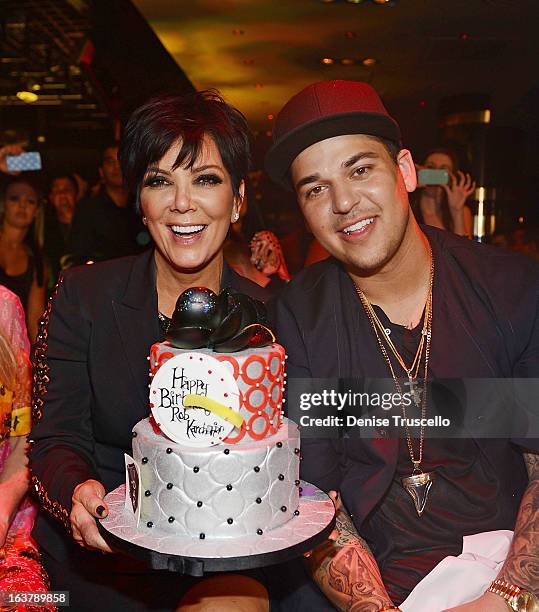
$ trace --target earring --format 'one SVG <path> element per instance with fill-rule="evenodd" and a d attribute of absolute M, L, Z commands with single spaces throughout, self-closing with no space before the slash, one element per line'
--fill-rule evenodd
<path fill-rule="evenodd" d="M 147 225 L 147 217 L 145 216 L 143 216 L 142 219 L 143 224 L 146 225 Z"/>
<path fill-rule="evenodd" d="M 239 213 L 237 212 L 235 212 L 233 216 L 232 222 L 235 223 L 237 220 L 238 222 L 239 217 Z"/>

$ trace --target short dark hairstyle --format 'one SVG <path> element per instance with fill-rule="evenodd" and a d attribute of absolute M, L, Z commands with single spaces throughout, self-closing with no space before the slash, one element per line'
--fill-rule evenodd
<path fill-rule="evenodd" d="M 238 110 L 226 103 L 216 90 L 211 89 L 180 96 L 156 96 L 134 111 L 127 123 L 120 143 L 119 158 L 126 187 L 133 193 L 138 194 L 143 180 L 149 166 L 159 161 L 176 141 L 181 140 L 181 148 L 173 168 L 183 165 L 187 168 L 191 168 L 199 156 L 203 138 L 205 134 L 213 138 L 218 148 L 224 165 L 230 176 L 234 195 L 239 195 L 240 182 L 247 177 L 250 161 L 250 145 L 249 130 L 245 116 Z M 137 196 L 137 208 L 139 204 Z"/>
<path fill-rule="evenodd" d="M 71 174 L 65 173 L 67 174 L 60 174 L 53 176 L 50 182 L 49 187 L 50 192 L 53 183 L 57 180 L 64 179 L 69 181 L 72 186 L 77 196 L 79 192 L 79 187 L 75 177 Z"/>
<path fill-rule="evenodd" d="M 104 164 L 106 152 L 110 149 L 117 148 L 119 148 L 120 144 L 119 141 L 113 140 L 109 141 L 103 145 L 100 151 L 100 165 Z"/>
<path fill-rule="evenodd" d="M 392 161 L 396 164 L 397 163 L 398 155 L 402 148 L 399 143 L 381 137 L 375 136 L 369 136 L 383 145 Z"/>

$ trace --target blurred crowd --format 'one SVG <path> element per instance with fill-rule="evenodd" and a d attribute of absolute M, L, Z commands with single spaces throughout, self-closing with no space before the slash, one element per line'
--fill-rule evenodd
<path fill-rule="evenodd" d="M 15 293 L 20 299 L 25 311 L 29 336 L 32 341 L 37 334 L 37 324 L 60 271 L 70 267 L 139 253 L 149 247 L 151 239 L 136 210 L 134 199 L 125 188 L 118 158 L 118 144 L 110 141 L 101 151 L 97 182 L 92 186 L 77 173 L 56 173 L 45 180 L 36 180 L 31 172 L 8 173 L 5 159 L 7 155 L 17 155 L 23 151 L 18 145 L 9 145 L 0 149 L 0 269 L 0 283 Z M 287 234 L 278 235 L 263 224 L 263 214 L 245 198 L 238 222 L 232 225 L 224 249 L 226 259 L 232 269 L 275 294 L 301 269 L 328 257 L 328 251 L 313 238 L 305 225 Z M 446 182 L 420 183 L 412 198 L 412 208 L 419 222 L 448 230 L 473 239 L 473 216 L 469 201 L 473 196 L 477 184 L 470 175 L 461 171 L 455 153 L 450 149 L 438 147 L 430 150 L 418 166 L 418 170 L 446 171 Z M 522 253 L 539 260 L 539 237 L 533 228 L 518 227 L 507 234 L 494 234 L 490 241 L 497 246 Z"/>

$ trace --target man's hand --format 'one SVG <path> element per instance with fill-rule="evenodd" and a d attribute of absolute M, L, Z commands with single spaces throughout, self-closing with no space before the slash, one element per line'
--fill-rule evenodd
<path fill-rule="evenodd" d="M 88 480 L 76 486 L 73 493 L 72 500 L 72 507 L 70 518 L 72 532 L 74 540 L 82 547 L 93 550 L 99 550 L 110 553 L 112 551 L 100 534 L 96 524 L 96 518 L 104 518 L 108 513 L 108 509 L 107 504 L 102 500 L 105 495 L 105 490 L 102 484 L 95 480 Z"/>
<path fill-rule="evenodd" d="M 455 174 L 457 175 L 450 174 L 450 181 L 448 185 L 442 185 L 447 195 L 449 209 L 452 215 L 459 214 L 462 212 L 467 199 L 474 191 L 476 187 L 476 183 L 472 180 L 471 176 L 460 171 Z"/>
<path fill-rule="evenodd" d="M 490 592 L 486 592 L 479 598 L 465 604 L 442 611 L 445 612 L 507 612 L 509 608 L 505 600 L 500 596 Z"/>
<path fill-rule="evenodd" d="M 306 566 L 312 577 L 337 610 L 352 612 L 376 612 L 385 606 L 391 605 L 391 601 L 385 589 L 376 563 L 366 543 L 357 532 L 350 516 L 341 502 L 340 497 L 334 490 L 328 493 L 336 506 L 336 528 L 326 541 L 313 550 L 305 560 Z"/>

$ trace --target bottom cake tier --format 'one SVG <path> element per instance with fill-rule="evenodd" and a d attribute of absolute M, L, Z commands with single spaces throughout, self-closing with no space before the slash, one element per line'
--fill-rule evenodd
<path fill-rule="evenodd" d="M 195 448 L 182 446 L 155 432 L 147 418 L 137 423 L 133 430 L 133 457 L 139 467 L 142 493 L 141 498 L 140 529 L 158 528 L 174 534 L 214 538 L 228 538 L 251 534 L 262 534 L 283 524 L 292 518 L 297 511 L 299 500 L 299 477 L 300 439 L 298 427 L 294 422 L 284 419 L 276 435 L 246 444 Z"/>

